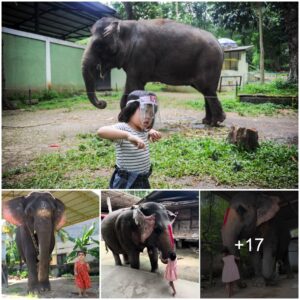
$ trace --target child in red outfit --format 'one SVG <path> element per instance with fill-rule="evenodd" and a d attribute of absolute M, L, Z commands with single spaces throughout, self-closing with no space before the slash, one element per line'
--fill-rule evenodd
<path fill-rule="evenodd" d="M 164 278 L 169 281 L 169 284 L 173 291 L 172 296 L 175 296 L 176 292 L 175 286 L 174 285 L 174 281 L 177 280 L 177 260 L 176 253 L 174 252 L 169 252 L 168 259 L 163 262 L 167 262 L 166 270 L 165 271 Z"/>
<path fill-rule="evenodd" d="M 75 284 L 78 288 L 79 292 L 79 296 L 86 296 L 86 289 L 90 288 L 91 286 L 89 274 L 90 269 L 89 265 L 85 260 L 86 253 L 83 251 L 78 251 L 77 256 L 78 258 L 75 263 L 74 266 Z"/>

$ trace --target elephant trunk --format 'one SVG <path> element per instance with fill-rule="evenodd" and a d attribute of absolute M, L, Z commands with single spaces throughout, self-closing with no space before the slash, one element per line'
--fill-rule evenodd
<path fill-rule="evenodd" d="M 240 233 L 241 225 L 238 219 L 238 217 L 234 209 L 232 209 L 228 208 L 226 212 L 224 217 L 224 221 L 221 232 L 222 238 L 223 246 L 228 248 L 229 252 L 234 255 L 238 255 L 238 251 L 235 245 L 238 239 Z"/>
<path fill-rule="evenodd" d="M 97 98 L 95 91 L 95 85 L 97 74 L 97 63 L 95 63 L 95 60 L 90 58 L 89 50 L 86 50 L 83 57 L 82 66 L 82 73 L 86 88 L 86 92 L 89 99 L 92 104 L 96 107 L 100 109 L 104 109 L 106 106 L 106 102 Z"/>
<path fill-rule="evenodd" d="M 169 229 L 171 227 L 167 227 L 160 236 L 159 239 L 158 243 L 158 247 L 161 252 L 162 263 L 166 263 L 162 260 L 166 260 L 169 256 L 170 251 L 171 252 L 175 252 L 174 246 L 174 242 L 173 237 Z"/>
<path fill-rule="evenodd" d="M 51 224 L 50 223 L 50 219 L 49 222 L 41 224 L 43 225 L 37 230 L 36 230 L 38 238 L 39 247 L 38 266 L 38 278 L 39 282 L 44 282 L 48 280 L 49 276 L 49 269 L 50 255 L 51 241 L 54 240 L 53 233 L 53 229 Z"/>

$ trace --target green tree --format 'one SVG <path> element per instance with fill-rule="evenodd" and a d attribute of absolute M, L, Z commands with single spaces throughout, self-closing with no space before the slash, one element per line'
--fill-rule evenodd
<path fill-rule="evenodd" d="M 74 246 L 71 252 L 71 253 L 68 254 L 67 258 L 67 262 L 70 262 L 75 259 L 79 250 L 82 250 L 99 260 L 99 241 L 96 240 L 92 238 L 92 234 L 93 235 L 96 228 L 96 223 L 94 222 L 90 227 L 84 226 L 83 231 L 81 236 L 76 238 L 71 237 L 66 231 L 62 229 L 60 230 L 66 238 L 74 243 Z M 98 246 L 95 247 L 90 249 L 86 248 L 92 243 L 96 243 Z"/>

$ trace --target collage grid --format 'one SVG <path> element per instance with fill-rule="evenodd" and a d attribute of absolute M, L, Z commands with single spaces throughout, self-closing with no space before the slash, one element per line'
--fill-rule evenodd
<path fill-rule="evenodd" d="M 1 299 L 53 298 L 62 299 L 184 298 L 188 299 L 263 298 L 271 299 L 299 298 L 298 263 L 299 259 L 298 156 L 298 2 L 205 2 L 201 1 L 133 2 L 84 2 L 78 0 L 45 2 L 1 1 L 2 33 L 2 48 L 1 191 L 1 258 Z"/>

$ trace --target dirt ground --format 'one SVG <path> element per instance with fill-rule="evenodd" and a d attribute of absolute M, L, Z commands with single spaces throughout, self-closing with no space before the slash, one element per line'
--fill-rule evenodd
<path fill-rule="evenodd" d="M 51 291 L 42 294 L 37 297 L 39 298 L 79 298 L 78 293 L 74 284 L 74 279 L 58 278 L 50 278 L 51 287 Z M 2 287 L 2 298 L 7 299 L 23 298 L 27 295 L 26 290 L 27 292 L 27 279 L 20 280 L 9 280 L 9 284 L 8 288 Z M 92 288 L 87 291 L 87 298 L 99 298 L 99 277 L 91 277 L 92 283 Z"/>
<path fill-rule="evenodd" d="M 9 111 L 3 111 L 2 118 L 2 165 L 3 171 L 16 167 L 26 166 L 32 160 L 42 154 L 52 152 L 63 152 L 77 145 L 76 135 L 80 133 L 95 133 L 100 126 L 116 123 L 119 109 L 94 110 L 70 110 L 66 109 L 40 110 L 34 112 L 21 110 Z M 171 133 L 175 131 L 182 131 L 188 129 L 192 129 L 199 130 L 199 134 L 210 135 L 214 136 L 219 135 L 226 136 L 229 130 L 232 125 L 254 128 L 258 130 L 260 140 L 270 139 L 286 143 L 298 144 L 298 114 L 294 113 L 272 117 L 261 116 L 257 117 L 244 117 L 234 113 L 228 113 L 223 127 L 219 128 L 213 128 L 205 127 L 200 123 L 204 116 L 204 112 L 188 109 L 166 107 L 162 107 L 160 111 L 160 122 L 158 122 L 158 129 L 164 129 L 163 136 Z M 54 144 L 60 147 L 50 147 Z"/>
<path fill-rule="evenodd" d="M 176 251 L 178 258 L 178 278 L 182 279 L 195 282 L 199 282 L 199 252 L 194 248 L 190 249 L 184 248 L 186 249 L 177 249 Z M 101 266 L 109 266 L 113 267 L 115 264 L 113 256 L 110 251 L 106 251 L 104 242 L 102 240 L 100 243 L 101 262 Z M 146 248 L 142 254 L 141 252 L 140 259 L 140 269 L 146 271 L 150 272 L 151 268 L 150 262 L 148 256 Z M 162 277 L 165 270 L 165 265 L 159 261 L 159 270 L 157 271 Z M 129 266 L 125 266 L 129 268 Z"/>
<path fill-rule="evenodd" d="M 234 290 L 233 298 L 298 298 L 298 276 L 292 279 L 288 279 L 282 275 L 279 279 L 277 286 L 270 286 L 254 287 L 251 280 L 246 280 L 247 288 L 240 289 L 235 285 Z M 204 288 L 205 284 L 201 284 L 201 298 L 226 298 L 225 286 L 221 281 L 221 279 L 218 279 L 213 287 L 209 288 Z"/>
<path fill-rule="evenodd" d="M 107 298 L 170 298 L 171 296 L 168 284 L 163 277 L 166 266 L 159 261 L 159 270 L 155 273 L 150 272 L 151 267 L 146 249 L 140 256 L 140 270 L 131 269 L 129 265 L 115 266 L 114 259 L 112 253 L 105 250 L 104 242 L 100 242 L 101 252 L 101 296 Z M 176 298 L 199 298 L 200 294 L 199 273 L 199 253 L 194 249 L 177 249 L 178 265 L 178 280 L 174 282 L 177 292 Z"/>

